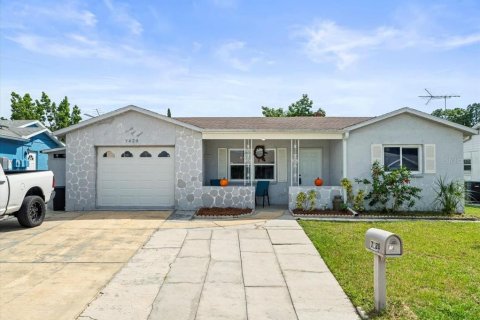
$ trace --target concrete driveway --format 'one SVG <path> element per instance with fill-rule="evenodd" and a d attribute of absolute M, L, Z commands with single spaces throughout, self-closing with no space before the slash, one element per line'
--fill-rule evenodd
<path fill-rule="evenodd" d="M 236 220 L 188 220 L 188 214 L 177 213 L 167 220 L 171 212 L 112 212 L 68 213 L 52 216 L 39 228 L 25 229 L 18 227 L 16 220 L 0 221 L 0 319 L 79 319 L 83 320 L 162 319 L 180 320 L 185 319 L 358 319 L 354 308 L 308 238 L 294 219 L 282 210 L 274 209 L 258 210 L 254 217 Z"/>
<path fill-rule="evenodd" d="M 158 212 L 149 211 L 147 212 L 111 212 L 67 213 L 51 216 L 40 227 L 29 229 L 20 228 L 15 218 L 0 222 L 0 319 L 43 319 L 74 319 L 83 311 L 86 306 L 135 253 L 164 222 L 171 212 L 162 211 Z"/>
<path fill-rule="evenodd" d="M 218 320 L 222 319 L 235 320 L 260 320 L 358 319 L 355 309 L 298 223 L 288 215 L 282 216 L 283 211 L 260 211 L 260 215 L 271 216 L 279 219 L 265 220 L 259 219 L 231 221 L 212 220 L 176 221 L 167 221 L 133 257 L 102 291 L 80 316 L 81 320 L 133 319 L 140 320 Z"/>

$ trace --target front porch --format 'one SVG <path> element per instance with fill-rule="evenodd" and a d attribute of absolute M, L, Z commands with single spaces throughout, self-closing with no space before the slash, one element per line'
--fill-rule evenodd
<path fill-rule="evenodd" d="M 291 209 L 295 206 L 296 195 L 301 191 L 308 191 L 313 189 L 317 191 L 317 208 L 331 208 L 333 197 L 337 195 L 343 195 L 343 190 L 340 186 L 340 181 L 345 174 L 346 158 L 342 136 L 329 136 L 322 139 L 234 139 L 230 137 L 222 139 L 217 136 L 213 139 L 203 139 L 203 176 L 202 199 L 203 207 L 224 207 L 255 208 L 255 188 L 258 181 L 269 181 L 268 192 L 271 204 Z M 227 187 L 217 186 L 218 180 L 223 178 L 228 179 L 229 183 Z M 314 181 L 318 176 L 325 182 L 319 187 L 315 186 Z M 264 149 L 265 155 L 257 151 Z M 261 206 L 262 199 L 258 198 Z"/>

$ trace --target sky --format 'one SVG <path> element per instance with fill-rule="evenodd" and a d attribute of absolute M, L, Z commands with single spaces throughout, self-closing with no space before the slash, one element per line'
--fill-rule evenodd
<path fill-rule="evenodd" d="M 131 104 L 165 114 L 170 107 L 173 116 L 261 116 L 261 106 L 286 107 L 306 93 L 314 102 L 314 108 L 323 108 L 329 116 L 374 116 L 403 107 L 411 107 L 427 112 L 443 106 L 443 101 L 433 101 L 428 104 L 417 96 L 425 94 L 424 88 L 428 88 L 434 95 L 455 94 L 462 96 L 448 101 L 448 107 L 466 107 L 469 103 L 480 102 L 480 0 L 426 1 L 357 1 L 286 1 L 196 0 L 192 1 L 100 0 L 91 1 L 21 0 L 0 0 L 0 116 L 10 117 L 10 95 L 12 91 L 39 99 L 43 90 L 56 102 L 66 96 L 88 114 L 104 113 Z"/>

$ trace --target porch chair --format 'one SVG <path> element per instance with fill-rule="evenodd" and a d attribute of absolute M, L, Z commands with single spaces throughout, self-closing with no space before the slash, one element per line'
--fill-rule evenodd
<path fill-rule="evenodd" d="M 269 186 L 269 181 L 258 181 L 256 185 L 255 196 L 255 205 L 257 205 L 257 197 L 262 197 L 263 201 L 263 208 L 265 205 L 265 196 L 267 199 L 268 206 L 270 206 L 269 196 L 268 192 Z"/>
<path fill-rule="evenodd" d="M 210 181 L 210 185 L 213 186 L 220 186 L 220 179 L 211 179 Z"/>

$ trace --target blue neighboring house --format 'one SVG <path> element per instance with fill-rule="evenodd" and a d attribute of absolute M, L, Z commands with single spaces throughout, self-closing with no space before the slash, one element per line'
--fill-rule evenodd
<path fill-rule="evenodd" d="M 36 120 L 0 120 L 0 157 L 8 158 L 8 170 L 48 170 L 48 155 L 40 152 L 44 150 L 64 147 L 64 144 L 53 135 L 49 129 L 45 127 L 42 123 Z"/>

